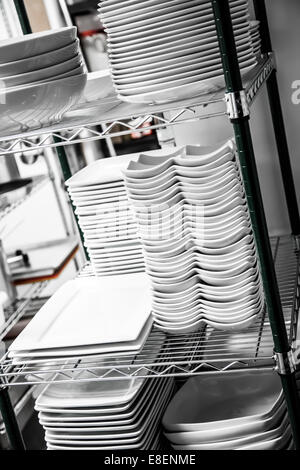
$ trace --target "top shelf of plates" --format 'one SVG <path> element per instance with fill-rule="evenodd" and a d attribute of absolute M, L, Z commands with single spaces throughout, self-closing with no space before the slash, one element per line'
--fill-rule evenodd
<path fill-rule="evenodd" d="M 152 118 L 152 124 L 149 128 L 156 129 L 226 114 L 226 106 L 224 98 L 224 89 L 213 93 L 169 103 L 152 105 L 124 103 L 115 97 L 111 97 L 100 100 L 85 102 L 73 107 L 64 117 L 62 121 L 51 126 L 32 130 L 28 129 L 16 134 L 14 129 L 11 133 L 6 131 L 4 135 L 0 133 L 0 154 L 12 154 L 18 151 L 28 151 L 51 147 L 63 146 L 128 134 L 139 129 L 144 122 Z M 245 75 L 243 80 L 249 107 L 252 104 L 259 91 L 275 67 L 274 58 L 271 54 L 262 57 L 257 66 Z M 54 142 L 53 136 L 59 137 L 59 142 Z"/>

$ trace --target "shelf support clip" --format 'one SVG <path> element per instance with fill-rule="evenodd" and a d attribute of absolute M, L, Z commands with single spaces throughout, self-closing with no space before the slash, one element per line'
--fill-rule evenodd
<path fill-rule="evenodd" d="M 231 120 L 239 119 L 240 118 L 244 118 L 250 115 L 250 111 L 245 90 L 233 92 L 226 92 L 225 95 L 226 110 L 228 115 Z"/>
<path fill-rule="evenodd" d="M 287 352 L 283 353 L 274 352 L 274 359 L 276 364 L 275 368 L 276 372 L 280 375 L 288 375 L 293 374 L 296 370 L 296 364 L 294 358 L 294 356 L 291 349 Z"/>

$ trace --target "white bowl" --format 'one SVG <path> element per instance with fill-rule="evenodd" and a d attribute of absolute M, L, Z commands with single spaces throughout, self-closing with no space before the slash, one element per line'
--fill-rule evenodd
<path fill-rule="evenodd" d="M 70 59 L 76 55 L 78 51 L 79 40 L 77 38 L 75 41 L 68 45 L 61 48 L 32 57 L 25 58 L 25 59 L 2 64 L 0 64 L 0 77 L 3 78 L 22 73 L 23 74 L 29 72 L 35 71 L 61 63 Z"/>
<path fill-rule="evenodd" d="M 257 433 L 249 434 L 243 437 L 237 437 L 233 439 L 228 439 L 225 433 L 225 439 L 215 442 L 213 441 L 201 443 L 191 442 L 188 437 L 181 439 L 181 435 L 176 441 L 186 442 L 184 443 L 173 445 L 174 449 L 189 450 L 231 450 L 243 448 L 247 446 L 252 446 L 261 445 L 263 450 L 265 445 L 269 445 L 269 442 L 276 440 L 286 440 L 290 438 L 291 434 L 287 413 L 285 413 L 284 418 L 279 421 L 278 426 L 274 429 Z M 279 449 L 280 445 L 276 448 Z"/>
<path fill-rule="evenodd" d="M 50 80 L 56 79 L 62 75 L 70 72 L 82 64 L 82 58 L 80 53 L 70 59 L 61 63 L 29 72 L 25 73 L 19 73 L 19 74 L 7 77 L 3 77 L 1 80 L 1 89 L 19 86 L 30 84 L 37 82 Z"/>
<path fill-rule="evenodd" d="M 66 27 L 56 30 L 52 30 L 35 33 L 13 38 L 7 39 L 0 41 L 0 64 L 7 64 L 7 58 L 9 58 L 11 62 L 24 59 L 30 57 L 32 57 L 59 49 L 70 44 L 75 41 L 77 29 L 76 27 Z"/>
<path fill-rule="evenodd" d="M 273 416 L 274 411 L 282 400 L 280 379 L 273 370 L 265 371 L 244 371 L 232 374 L 230 372 L 213 376 L 199 376 L 188 380 L 175 396 L 169 405 L 163 419 L 164 428 L 172 432 L 209 430 L 250 424 L 259 420 L 263 420 Z"/>
<path fill-rule="evenodd" d="M 0 132 L 17 132 L 24 131 L 30 128 L 39 128 L 60 121 L 65 113 L 77 102 L 83 91 L 86 83 L 86 74 L 82 74 L 60 79 L 24 87 L 11 88 L 0 93 Z"/>

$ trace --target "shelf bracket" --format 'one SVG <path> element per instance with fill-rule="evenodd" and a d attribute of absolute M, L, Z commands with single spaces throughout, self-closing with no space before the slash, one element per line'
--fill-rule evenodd
<path fill-rule="evenodd" d="M 273 357 L 275 361 L 276 365 L 275 369 L 278 374 L 283 375 L 288 375 L 293 374 L 296 370 L 296 365 L 292 351 L 293 350 L 289 350 L 288 352 L 281 353 L 275 352 Z"/>
<path fill-rule="evenodd" d="M 226 110 L 229 117 L 232 120 L 246 117 L 250 115 L 250 111 L 245 90 L 240 91 L 226 92 L 225 95 Z"/>

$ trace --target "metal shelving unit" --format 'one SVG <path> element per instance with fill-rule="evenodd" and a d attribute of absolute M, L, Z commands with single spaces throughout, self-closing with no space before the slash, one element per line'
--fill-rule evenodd
<path fill-rule="evenodd" d="M 260 318 L 249 329 L 239 332 L 229 332 L 215 331 L 210 326 L 190 335 L 170 336 L 166 335 L 154 327 L 141 353 L 136 356 L 123 356 L 117 359 L 107 356 L 104 364 L 101 356 L 92 356 L 65 358 L 53 361 L 13 361 L 6 356 L 1 362 L 0 378 L 7 384 L 11 386 L 18 386 L 24 384 L 43 384 L 56 382 L 67 383 L 71 381 L 86 382 L 105 380 L 122 380 L 135 377 L 184 377 L 217 372 L 238 371 L 245 369 L 252 369 L 271 368 L 275 367 L 275 361 L 273 355 L 273 341 L 268 314 Z M 295 338 L 295 330 L 292 326 L 297 326 L 297 312 L 300 299 L 300 269 L 298 253 L 295 249 L 295 241 L 291 236 L 272 238 L 271 242 L 274 262 L 276 267 L 286 327 L 291 330 L 290 340 L 291 344 Z M 78 277 L 93 277 L 91 266 L 87 264 Z M 158 356 L 153 359 L 153 350 L 159 348 Z"/>
<path fill-rule="evenodd" d="M 22 152 L 43 149 L 48 147 L 59 148 L 64 146 L 128 134 L 139 129 L 141 125 L 152 117 L 156 123 L 148 128 L 156 129 L 213 117 L 226 114 L 226 103 L 224 97 L 224 88 L 213 93 L 167 104 L 153 105 L 124 103 L 115 97 L 106 98 L 100 101 L 85 103 L 73 108 L 66 114 L 61 122 L 50 127 L 46 127 L 36 130 L 31 130 L 15 135 L 0 136 L 0 153 L 12 154 L 22 145 Z M 261 60 L 256 67 L 246 74 L 243 79 L 248 105 L 251 106 L 262 87 L 266 82 L 275 66 L 273 54 L 266 54 Z M 104 131 L 95 131 L 95 126 L 101 126 L 106 124 Z M 117 125 L 122 125 L 125 130 L 119 131 L 114 130 Z M 129 120 L 134 121 L 133 125 L 128 124 Z M 57 137 L 58 141 L 54 142 L 52 137 Z M 164 114 L 170 114 L 168 119 Z"/>
<path fill-rule="evenodd" d="M 16 364 L 6 357 L 0 363 L 1 372 L 0 405 L 13 446 L 17 449 L 25 449 L 8 396 L 8 387 L 13 386 L 16 379 L 34 384 L 58 381 L 62 383 L 72 381 L 95 381 L 111 379 L 118 380 L 130 377 L 190 376 L 197 374 L 244 370 L 250 368 L 275 367 L 280 376 L 287 405 L 296 450 L 300 448 L 300 403 L 297 391 L 293 351 L 299 306 L 300 281 L 299 256 L 300 219 L 281 107 L 265 5 L 264 0 L 253 0 L 257 18 L 261 23 L 262 46 L 263 58 L 256 68 L 241 80 L 228 0 L 212 0 L 223 65 L 226 88 L 201 97 L 163 105 L 133 105 L 111 99 L 85 104 L 72 109 L 60 123 L 48 128 L 7 135 L 0 137 L 0 153 L 13 154 L 21 142 L 24 151 L 56 146 L 65 179 L 71 175 L 64 150 L 64 146 L 76 143 L 129 133 L 139 128 L 143 121 L 151 117 L 155 119 L 154 129 L 227 114 L 233 126 L 259 258 L 266 299 L 267 311 L 251 328 L 239 333 L 216 332 L 208 328 L 188 336 L 166 336 L 154 328 L 141 354 L 134 357 L 122 357 L 119 361 L 109 358 L 99 366 L 95 358 L 75 358 L 43 364 L 37 362 Z M 269 240 L 259 183 L 249 123 L 249 108 L 263 84 L 267 85 L 282 174 L 292 230 L 292 237 Z M 18 9 L 24 33 L 30 32 L 30 27 L 22 0 L 14 0 Z M 148 354 L 154 345 L 160 345 L 159 354 L 154 362 Z M 111 122 L 103 132 L 96 131 L 91 127 Z M 123 124 L 124 131 L 114 132 L 115 124 Z M 88 265 L 81 275 L 88 276 L 92 274 Z M 124 123 L 126 119 L 135 120 L 134 127 Z M 83 139 L 79 135 L 84 129 L 87 137 Z"/>

